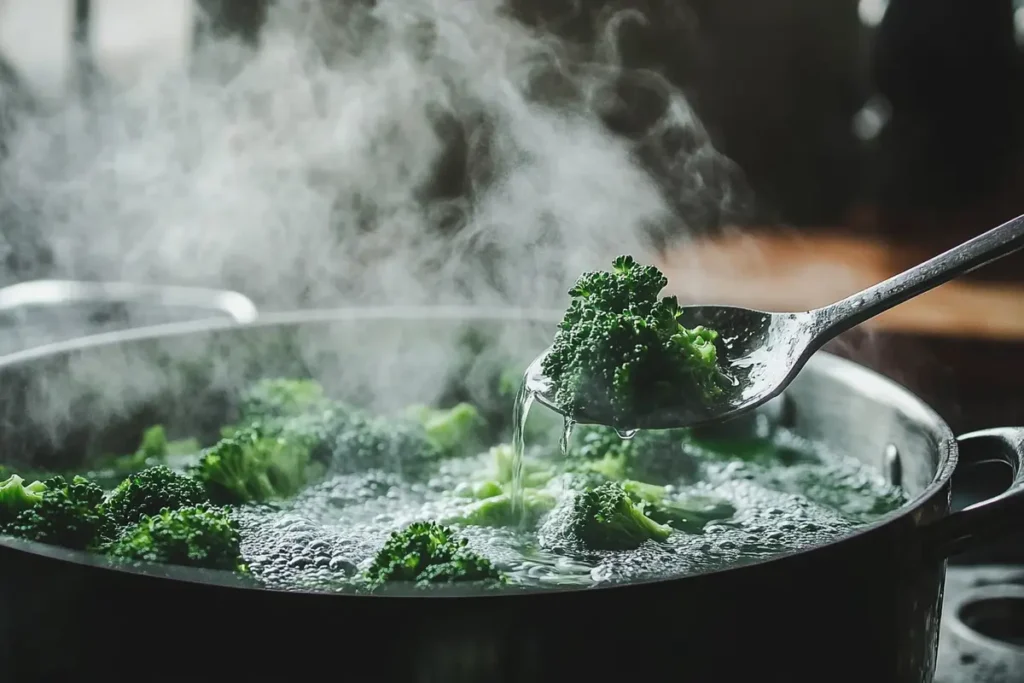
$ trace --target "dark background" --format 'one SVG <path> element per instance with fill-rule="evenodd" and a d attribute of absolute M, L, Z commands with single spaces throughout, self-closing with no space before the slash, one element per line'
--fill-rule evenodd
<path fill-rule="evenodd" d="M 851 226 L 867 207 L 900 216 L 875 219 L 879 230 L 922 237 L 912 214 L 977 210 L 1014 212 L 1012 199 L 1021 189 L 1024 74 L 1024 23 L 1015 31 L 1014 0 L 890 0 L 886 3 L 849 0 L 652 0 L 512 0 L 513 11 L 526 23 L 546 26 L 582 44 L 593 43 L 601 19 L 618 9 L 638 9 L 647 19 L 645 26 L 633 22 L 619 36 L 625 66 L 651 68 L 683 88 L 719 148 L 742 168 L 758 199 L 756 222 L 836 229 L 866 229 L 863 225 Z M 264 0 L 201 0 L 216 33 L 235 32 L 256 40 Z M 881 24 L 873 24 L 868 15 L 887 5 Z M 883 125 L 871 126 L 874 108 L 883 116 Z M 932 226 L 935 231 L 958 230 L 954 227 Z"/>

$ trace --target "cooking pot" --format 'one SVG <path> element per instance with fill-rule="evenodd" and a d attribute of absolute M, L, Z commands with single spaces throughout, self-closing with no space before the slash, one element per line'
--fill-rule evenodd
<path fill-rule="evenodd" d="M 257 315 L 256 306 L 249 298 L 236 291 L 186 286 L 149 285 L 140 283 L 62 280 L 44 280 L 21 281 L 0 289 L 0 354 L 56 340 L 116 329 L 211 317 L 230 318 L 239 323 L 251 322 Z"/>
<path fill-rule="evenodd" d="M 720 571 L 613 586 L 542 591 L 483 592 L 465 587 L 427 596 L 412 588 L 382 597 L 261 590 L 227 574 L 167 566 L 113 567 L 102 557 L 4 538 L 0 540 L 0 660 L 6 681 L 69 680 L 87 674 L 136 680 L 302 680 L 312 675 L 380 681 L 571 681 L 672 680 L 712 683 L 748 680 L 926 682 L 933 678 L 946 557 L 1013 530 L 1024 516 L 1024 429 L 993 429 L 955 438 L 943 421 L 915 396 L 869 369 L 819 352 L 783 396 L 779 416 L 791 430 L 879 467 L 913 499 L 901 509 L 834 542 Z M 511 358 L 524 364 L 554 333 L 557 312 L 441 307 L 421 309 L 354 309 L 266 314 L 250 325 L 208 320 L 121 331 L 53 344 L 0 359 L 0 454 L 39 466 L 77 466 L 99 453 L 132 451 L 144 426 L 162 421 L 172 437 L 191 433 L 209 441 L 233 415 L 232 397 L 240 386 L 260 376 L 305 375 L 317 377 L 331 393 L 381 409 L 415 400 L 466 398 L 497 414 L 512 407 L 489 394 L 490 368 Z M 950 514 L 950 492 L 955 472 L 992 459 L 1007 463 L 1014 473 L 1011 489 L 969 508 Z"/>

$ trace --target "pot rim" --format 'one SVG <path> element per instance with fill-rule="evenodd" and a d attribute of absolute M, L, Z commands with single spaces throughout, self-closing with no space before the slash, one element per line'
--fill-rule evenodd
<path fill-rule="evenodd" d="M 940 458 L 932 482 L 908 504 L 829 542 L 780 553 L 758 560 L 720 569 L 596 586 L 555 586 L 543 588 L 508 588 L 497 592 L 453 586 L 436 593 L 398 587 L 380 594 L 333 593 L 272 588 L 246 583 L 230 572 L 142 562 L 127 565 L 115 563 L 103 555 L 8 537 L 0 535 L 0 546 L 74 564 L 94 567 L 143 577 L 232 588 L 260 595 L 281 593 L 308 598 L 420 599 L 477 598 L 499 599 L 520 595 L 548 595 L 613 590 L 704 577 L 749 572 L 766 565 L 774 566 L 841 543 L 864 537 L 901 519 L 913 516 L 949 483 L 958 461 L 957 441 L 949 426 L 932 408 L 906 388 L 871 369 L 828 352 L 818 351 L 807 362 L 814 370 L 848 383 L 855 379 L 858 390 L 870 396 L 884 398 L 885 402 L 931 428 L 939 437 Z M 225 319 L 192 320 L 119 330 L 49 343 L 0 357 L 0 370 L 56 356 L 95 348 L 240 328 L 258 328 L 371 319 L 386 320 L 421 319 L 463 321 L 528 322 L 558 324 L 563 312 L 549 309 L 438 305 L 434 306 L 384 306 L 294 310 L 263 313 L 252 322 L 240 323 Z"/>

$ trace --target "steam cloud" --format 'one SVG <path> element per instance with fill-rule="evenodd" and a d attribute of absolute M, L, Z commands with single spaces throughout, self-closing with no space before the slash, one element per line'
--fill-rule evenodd
<path fill-rule="evenodd" d="M 380 0 L 375 4 L 282 0 L 272 7 L 256 47 L 228 38 L 198 43 L 188 73 L 164 74 L 119 91 L 102 87 L 55 110 L 21 115 L 0 168 L 0 202 L 26 230 L 8 232 L 0 250 L 24 260 L 26 242 L 40 241 L 52 255 L 52 273 L 65 277 L 230 287 L 250 295 L 263 310 L 360 305 L 438 303 L 562 308 L 568 287 L 583 269 L 605 266 L 621 252 L 652 260 L 659 236 L 707 230 L 744 197 L 730 163 L 716 152 L 681 92 L 653 73 L 626 69 L 614 48 L 618 26 L 644 19 L 628 12 L 604 18 L 596 46 L 574 45 L 514 20 L 499 0 Z M 55 431 L 70 419 L 73 406 L 85 400 L 96 414 L 151 396 L 164 384 L 149 355 L 125 347 L 74 361 L 70 374 L 38 381 L 29 403 Z M 436 348 L 428 363 L 380 363 L 380 355 L 408 360 L 412 349 L 425 354 L 421 333 L 369 342 L 365 381 L 389 395 L 396 386 L 431 386 L 458 362 Z M 608 122 L 634 101 L 655 102 L 630 131 L 614 130 Z M 333 339 L 307 340 L 305 354 L 323 360 L 340 342 Z M 210 351 L 200 344 L 180 346 L 197 358 Z M 112 364 L 126 371 L 113 378 Z"/>
<path fill-rule="evenodd" d="M 22 220 L 52 252 L 55 270 L 69 277 L 234 286 L 268 307 L 437 302 L 561 306 L 568 286 L 584 267 L 602 267 L 619 252 L 652 257 L 651 234 L 705 230 L 709 211 L 731 200 L 734 182 L 681 94 L 650 73 L 625 71 L 607 44 L 581 50 L 511 19 L 498 0 L 382 0 L 375 4 L 286 0 L 272 7 L 257 48 L 221 39 L 199 44 L 189 73 L 160 76 L 120 92 L 102 90 L 52 113 L 23 117 L 0 172 L 1 202 L 20 208 Z M 637 135 L 615 135 L 605 121 L 621 84 L 656 94 L 661 109 Z M 608 21 L 611 43 L 615 27 L 637 17 L 620 15 Z M 657 157 L 655 174 L 641 167 L 642 154 Z"/>

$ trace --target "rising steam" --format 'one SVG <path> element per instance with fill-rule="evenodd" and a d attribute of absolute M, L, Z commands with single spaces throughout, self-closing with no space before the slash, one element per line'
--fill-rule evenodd
<path fill-rule="evenodd" d="M 198 43 L 188 72 L 153 76 L 121 91 L 102 87 L 53 111 L 22 115 L 0 168 L 0 201 L 28 231 L 11 232 L 0 247 L 23 260 L 27 233 L 48 251 L 53 273 L 65 277 L 234 287 L 252 297 L 262 309 L 377 304 L 462 303 L 560 308 L 570 284 L 584 268 L 605 267 L 620 252 L 653 259 L 654 237 L 712 229 L 722 210 L 742 196 L 728 162 L 717 153 L 680 91 L 652 72 L 630 70 L 620 63 L 614 44 L 616 28 L 636 15 L 606 16 L 597 45 L 574 45 L 512 19 L 499 0 L 380 0 L 375 4 L 283 0 L 272 7 L 256 47 L 229 38 Z M 632 131 L 613 130 L 608 121 L 634 99 L 654 104 Z M 95 368 L 79 371 L 81 383 L 98 383 L 106 371 Z M 48 388 L 43 405 L 58 401 Z"/>
<path fill-rule="evenodd" d="M 602 266 L 618 252 L 651 256 L 650 234 L 707 229 L 707 203 L 719 204 L 734 194 L 729 177 L 717 178 L 724 165 L 681 95 L 650 72 L 628 72 L 616 63 L 616 51 L 603 43 L 585 51 L 508 18 L 498 0 L 382 0 L 375 5 L 288 0 L 272 7 L 257 48 L 226 39 L 199 44 L 189 73 L 158 76 L 119 92 L 101 90 L 51 113 L 21 119 L 0 174 L 1 202 L 16 205 L 51 252 L 56 272 L 73 277 L 234 286 L 269 307 L 447 301 L 561 306 L 569 283 L 586 267 Z M 616 136 L 606 123 L 609 100 L 623 82 L 657 96 L 659 110 L 637 135 Z M 641 167 L 642 152 L 659 157 L 655 174 Z"/>

